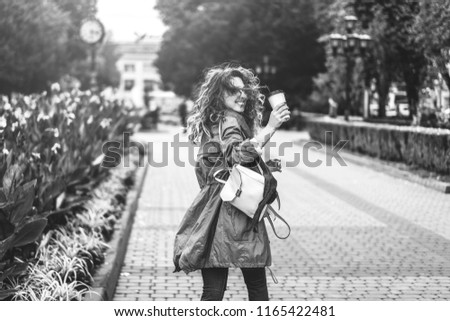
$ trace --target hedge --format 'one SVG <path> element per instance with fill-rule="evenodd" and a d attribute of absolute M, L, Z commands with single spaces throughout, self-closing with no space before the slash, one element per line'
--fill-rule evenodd
<path fill-rule="evenodd" d="M 428 128 L 416 126 L 399 126 L 384 124 L 372 124 L 361 121 L 349 122 L 343 120 L 324 117 L 309 118 L 304 118 L 311 138 L 322 143 L 325 143 L 325 132 L 333 132 L 333 141 L 346 140 L 348 141 L 344 148 L 353 151 L 379 158 L 385 160 L 400 162 L 445 175 L 450 175 L 450 130 L 446 129 L 432 128 Z"/>

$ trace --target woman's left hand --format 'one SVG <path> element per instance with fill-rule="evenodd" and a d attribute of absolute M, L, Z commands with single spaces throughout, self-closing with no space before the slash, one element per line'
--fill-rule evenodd
<path fill-rule="evenodd" d="M 271 159 L 267 161 L 266 164 L 272 173 L 273 172 L 281 172 L 281 160 L 279 159 Z"/>

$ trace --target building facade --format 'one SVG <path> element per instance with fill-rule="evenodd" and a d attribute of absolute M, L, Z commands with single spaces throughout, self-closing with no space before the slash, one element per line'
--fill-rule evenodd
<path fill-rule="evenodd" d="M 116 64 L 121 76 L 119 88 L 119 94 L 129 103 L 131 103 L 135 106 L 141 108 L 148 106 L 148 97 L 151 92 L 157 92 L 161 91 L 161 79 L 157 69 L 154 65 L 161 42 L 161 38 L 151 37 L 147 37 L 135 42 L 123 43 L 119 43 L 117 49 L 120 56 Z"/>

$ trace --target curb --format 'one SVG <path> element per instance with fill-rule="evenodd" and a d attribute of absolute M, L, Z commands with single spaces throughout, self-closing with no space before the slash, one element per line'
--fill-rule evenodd
<path fill-rule="evenodd" d="M 382 172 L 394 177 L 406 180 L 410 182 L 416 183 L 428 188 L 431 188 L 446 194 L 450 194 L 450 183 L 446 182 L 442 182 L 432 178 L 424 178 L 408 170 L 407 165 L 403 164 L 398 165 L 397 163 L 390 162 L 364 155 L 358 154 L 343 150 L 338 151 L 343 157 L 344 160 L 360 166 L 368 167 L 374 170 Z M 301 145 L 310 141 L 301 140 L 294 143 Z M 325 153 L 329 146 L 326 146 L 326 149 L 316 149 L 318 152 Z M 404 169 L 398 168 L 395 165 L 404 167 Z"/>
<path fill-rule="evenodd" d="M 129 239 L 137 210 L 139 198 L 143 189 L 144 182 L 146 177 L 149 165 L 147 163 L 144 167 L 140 167 L 136 170 L 135 177 L 141 181 L 136 181 L 135 187 L 128 192 L 126 207 L 121 218 L 121 223 L 117 224 L 111 240 L 108 244 L 110 246 L 106 253 L 106 257 L 105 261 L 95 273 L 94 278 L 94 283 L 89 294 L 88 292 L 82 301 L 109 301 L 113 299 L 114 294 L 126 253 Z"/>

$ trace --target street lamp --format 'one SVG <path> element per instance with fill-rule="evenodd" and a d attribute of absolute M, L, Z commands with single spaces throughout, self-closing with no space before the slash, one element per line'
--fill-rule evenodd
<path fill-rule="evenodd" d="M 359 34 L 354 32 L 358 19 L 352 15 L 348 15 L 344 17 L 346 34 L 334 33 L 329 35 L 329 42 L 331 46 L 334 58 L 340 55 L 345 57 L 346 63 L 345 97 L 345 120 L 349 119 L 351 99 L 350 98 L 350 83 L 352 72 L 352 63 L 357 57 L 364 56 L 371 40 L 370 36 L 366 34 Z"/>
<path fill-rule="evenodd" d="M 348 15 L 344 17 L 345 25 L 347 33 L 351 33 L 355 27 L 356 23 L 359 20 L 354 16 L 352 15 Z"/>
<path fill-rule="evenodd" d="M 259 76 L 267 83 L 271 77 L 273 77 L 277 72 L 277 68 L 275 65 L 271 65 L 270 63 L 270 59 L 268 55 L 264 55 L 262 60 L 263 64 L 261 65 L 256 65 L 255 70 L 258 75 Z"/>

